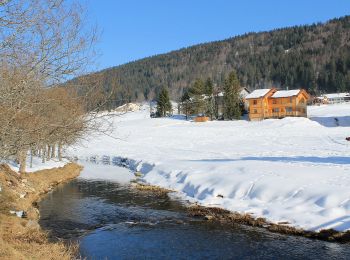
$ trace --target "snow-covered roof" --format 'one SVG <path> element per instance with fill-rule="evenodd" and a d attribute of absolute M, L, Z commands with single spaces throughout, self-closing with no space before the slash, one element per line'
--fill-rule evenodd
<path fill-rule="evenodd" d="M 280 90 L 275 92 L 271 97 L 273 98 L 290 97 L 298 95 L 301 90 L 299 89 L 295 89 L 297 90 Z"/>
<path fill-rule="evenodd" d="M 248 99 L 255 98 L 259 98 L 264 96 L 272 89 L 257 89 L 255 90 L 251 93 L 246 96 L 245 98 Z"/>
<path fill-rule="evenodd" d="M 325 94 L 324 97 L 326 97 L 328 99 L 341 98 L 350 97 L 350 94 L 348 93 L 332 93 L 330 94 Z"/>
<path fill-rule="evenodd" d="M 246 88 L 241 88 L 240 92 L 240 96 L 242 97 L 246 97 L 246 95 L 250 93 Z M 224 96 L 224 92 L 222 91 L 223 92 L 219 92 L 217 95 L 217 96 L 222 97 Z"/>
<path fill-rule="evenodd" d="M 140 104 L 132 103 L 129 103 L 125 104 L 116 108 L 115 111 L 120 112 L 130 112 L 139 111 L 141 106 Z"/>
<path fill-rule="evenodd" d="M 242 88 L 240 92 L 240 96 L 244 98 L 251 92 L 247 89 L 245 88 Z"/>

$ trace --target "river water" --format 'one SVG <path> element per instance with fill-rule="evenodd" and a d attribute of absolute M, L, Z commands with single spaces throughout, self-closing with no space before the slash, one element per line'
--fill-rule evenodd
<path fill-rule="evenodd" d="M 223 259 L 350 259 L 350 245 L 331 243 L 303 238 L 271 233 L 263 229 L 239 225 L 230 226 L 210 223 L 204 220 L 187 216 L 185 203 L 178 199 L 163 195 L 139 191 L 133 188 L 129 182 L 132 175 L 124 168 L 113 166 L 86 164 L 81 177 L 67 184 L 60 186 L 40 203 L 41 223 L 43 228 L 50 231 L 53 238 L 79 240 L 81 256 L 88 259 Z M 103 179 L 96 180 L 95 175 Z"/>

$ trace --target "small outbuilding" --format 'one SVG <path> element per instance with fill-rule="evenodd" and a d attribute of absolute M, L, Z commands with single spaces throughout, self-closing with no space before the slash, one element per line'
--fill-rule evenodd
<path fill-rule="evenodd" d="M 198 116 L 194 118 L 194 121 L 197 122 L 206 122 L 210 120 L 210 118 L 206 116 Z"/>
<path fill-rule="evenodd" d="M 327 104 L 334 104 L 341 103 L 350 102 L 350 93 L 329 93 L 331 94 L 326 94 L 322 96 L 318 97 L 321 101 L 322 99 L 322 103 Z"/>

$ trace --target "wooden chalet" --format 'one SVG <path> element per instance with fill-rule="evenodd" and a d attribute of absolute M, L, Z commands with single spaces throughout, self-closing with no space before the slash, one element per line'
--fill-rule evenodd
<path fill-rule="evenodd" d="M 283 118 L 288 116 L 303 117 L 307 117 L 307 102 L 310 97 L 308 93 L 304 89 L 288 90 L 278 90 L 274 88 L 269 89 L 259 89 L 254 91 L 245 97 L 249 101 L 249 120 L 261 120 L 269 118 Z"/>

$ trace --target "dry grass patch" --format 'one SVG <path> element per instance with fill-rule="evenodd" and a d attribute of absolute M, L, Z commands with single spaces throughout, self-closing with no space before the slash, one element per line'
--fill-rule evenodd
<path fill-rule="evenodd" d="M 68 164 L 65 167 L 39 171 L 34 173 L 24 174 L 20 177 L 6 165 L 0 165 L 0 185 L 2 190 L 0 193 L 0 259 L 77 259 L 78 245 L 67 245 L 62 242 L 54 243 L 48 241 L 48 234 L 41 229 L 38 223 L 39 217 L 39 212 L 35 205 L 41 198 L 46 193 L 54 188 L 58 184 L 72 179 L 78 176 L 82 168 L 75 164 Z M 10 210 L 24 210 L 27 214 L 27 218 L 20 218 L 9 213 Z"/>
<path fill-rule="evenodd" d="M 153 194 L 161 196 L 162 195 L 166 195 L 170 192 L 174 192 L 171 190 L 165 189 L 160 187 L 146 184 L 135 183 L 134 186 L 137 190 L 144 192 L 148 192 Z"/>

